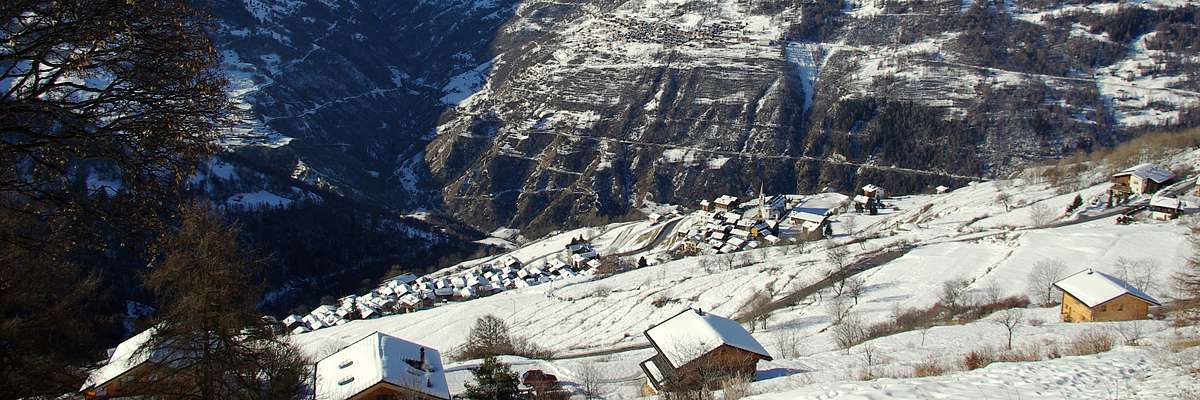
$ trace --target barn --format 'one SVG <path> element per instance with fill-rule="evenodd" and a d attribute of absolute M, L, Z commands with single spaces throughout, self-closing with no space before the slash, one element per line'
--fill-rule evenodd
<path fill-rule="evenodd" d="M 1122 280 L 1101 272 L 1087 269 L 1054 283 L 1054 287 L 1063 291 L 1063 298 L 1061 308 L 1061 317 L 1064 322 L 1116 321 L 1147 319 L 1149 307 L 1161 305 L 1159 301 Z"/>

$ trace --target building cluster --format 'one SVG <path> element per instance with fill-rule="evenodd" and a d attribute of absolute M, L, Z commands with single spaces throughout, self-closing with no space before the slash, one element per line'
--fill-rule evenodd
<path fill-rule="evenodd" d="M 1108 207 L 1118 204 L 1125 203 L 1135 196 L 1149 195 L 1150 199 L 1145 208 L 1149 211 L 1151 218 L 1158 220 L 1170 220 L 1180 217 L 1188 205 L 1182 200 L 1178 198 L 1179 193 L 1167 193 L 1166 188 L 1176 183 L 1180 183 L 1174 173 L 1167 169 L 1157 165 L 1146 163 L 1129 168 L 1112 175 L 1111 180 L 1112 184 L 1108 190 Z M 1117 222 L 1127 223 L 1132 221 L 1132 215 L 1124 215 Z M 1141 211 L 1141 207 L 1130 210 L 1130 214 Z M 1199 188 L 1196 195 L 1200 195 Z"/>
<path fill-rule="evenodd" d="M 619 34 L 618 38 L 633 42 L 655 43 L 674 46 L 695 42 L 705 46 L 723 46 L 732 42 L 728 34 L 733 33 L 738 37 L 746 27 L 746 22 L 729 22 L 723 21 L 690 30 L 681 28 L 673 24 L 658 22 L 647 21 L 631 17 L 613 16 L 603 16 L 603 20 L 621 27 L 623 31 Z"/>
<path fill-rule="evenodd" d="M 366 294 L 345 296 L 332 305 L 321 305 L 304 316 L 293 314 L 281 321 L 285 329 L 296 334 L 344 324 L 352 320 L 377 318 L 381 316 L 414 311 L 450 301 L 463 301 L 487 296 L 507 290 L 517 289 L 545 284 L 555 280 L 570 278 L 580 275 L 593 273 L 600 265 L 599 257 L 592 244 L 583 239 L 574 239 L 567 247 L 569 262 L 556 261 L 529 266 L 514 257 L 509 256 L 449 275 L 436 277 L 405 274 L 391 278 Z"/>
<path fill-rule="evenodd" d="M 781 202 L 786 203 L 784 196 L 775 196 L 781 200 L 762 202 L 766 207 L 755 207 L 739 212 L 736 206 L 737 197 L 723 195 L 710 202 L 706 200 L 701 201 L 702 210 L 696 213 L 701 223 L 682 234 L 687 240 L 686 245 L 702 253 L 721 254 L 776 244 L 780 241 L 778 234 L 778 219 L 773 221 L 767 218 L 773 212 L 762 212 L 767 208 L 773 208 Z"/>

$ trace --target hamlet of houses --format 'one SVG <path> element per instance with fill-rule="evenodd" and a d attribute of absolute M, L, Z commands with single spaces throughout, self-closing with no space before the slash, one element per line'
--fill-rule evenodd
<path fill-rule="evenodd" d="M 487 296 L 507 290 L 536 286 L 554 281 L 592 273 L 600 266 L 599 256 L 590 242 L 580 238 L 573 240 L 566 248 L 568 262 L 557 260 L 537 265 L 527 265 L 514 257 L 508 256 L 445 276 L 418 276 L 411 274 L 404 274 L 388 279 L 376 288 L 363 295 L 350 295 L 339 299 L 335 305 L 323 304 L 304 316 L 292 314 L 281 322 L 286 330 L 297 334 L 343 324 L 356 319 L 369 319 L 397 313 L 409 312 L 434 306 L 440 302 L 461 301 Z"/>

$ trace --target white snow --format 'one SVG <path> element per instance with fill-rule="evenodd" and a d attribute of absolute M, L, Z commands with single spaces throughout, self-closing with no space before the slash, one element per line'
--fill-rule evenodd
<path fill-rule="evenodd" d="M 404 340 L 375 332 L 317 362 L 315 369 L 315 398 L 326 399 L 347 399 L 381 382 L 406 388 L 442 399 L 451 398 L 438 350 Z"/>

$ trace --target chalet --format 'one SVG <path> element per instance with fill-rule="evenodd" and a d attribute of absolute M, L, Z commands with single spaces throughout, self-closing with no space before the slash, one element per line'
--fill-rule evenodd
<path fill-rule="evenodd" d="M 438 351 L 424 346 L 381 333 L 375 332 L 332 354 L 317 362 L 315 368 L 314 398 L 325 400 L 393 399 L 446 400 L 451 398 Z"/>
<path fill-rule="evenodd" d="M 394 285 L 403 284 L 407 285 L 417 281 L 418 277 L 413 274 L 409 273 L 405 273 L 388 279 L 385 283 Z"/>
<path fill-rule="evenodd" d="M 1122 280 L 1092 269 L 1087 269 L 1054 283 L 1054 287 L 1063 291 L 1063 298 L 1061 308 L 1061 318 L 1065 322 L 1110 321 L 1137 320 L 1147 318 L 1149 306 L 1160 306 L 1159 301 Z"/>
<path fill-rule="evenodd" d="M 712 203 L 706 199 L 700 201 L 700 206 L 701 210 L 706 211 L 712 211 Z"/>
<path fill-rule="evenodd" d="M 656 224 L 662 221 L 663 217 L 661 214 L 655 212 L 650 214 L 649 213 L 648 218 L 651 224 Z"/>
<path fill-rule="evenodd" d="M 1112 175 L 1112 179 L 1113 187 L 1111 191 L 1117 193 L 1126 192 L 1136 194 L 1140 194 L 1153 193 L 1175 178 L 1174 174 L 1168 170 L 1157 165 L 1148 163 L 1138 165 Z"/>
<path fill-rule="evenodd" d="M 884 190 L 876 185 L 871 184 L 867 184 L 861 188 L 863 194 L 867 197 L 875 199 L 879 199 L 884 197 Z"/>
<path fill-rule="evenodd" d="M 759 360 L 772 360 L 771 356 L 760 343 L 756 340 L 736 321 L 695 309 L 689 308 L 648 329 L 643 333 L 657 353 L 639 364 L 651 386 L 657 391 L 674 388 L 693 388 L 738 375 L 753 377 Z"/>
<path fill-rule="evenodd" d="M 146 394 L 153 391 L 146 378 L 153 376 L 153 370 L 170 356 L 170 351 L 147 351 L 143 349 L 151 340 L 157 329 L 151 328 L 129 338 L 116 347 L 105 364 L 90 372 L 80 390 L 84 397 L 102 399 L 132 397 Z"/>
<path fill-rule="evenodd" d="M 716 210 L 727 211 L 732 210 L 737 201 L 737 197 L 726 195 L 722 195 L 713 201 L 714 207 Z"/>
<path fill-rule="evenodd" d="M 1195 184 L 1195 194 L 1196 196 L 1200 196 L 1200 176 L 1197 176 L 1197 178 Z"/>
<path fill-rule="evenodd" d="M 304 325 L 303 317 L 299 315 L 295 314 L 291 314 L 282 321 L 284 328 L 290 331 L 296 328 Z"/>
<path fill-rule="evenodd" d="M 949 188 L 943 185 L 940 185 L 935 188 L 935 193 L 940 195 L 949 192 Z"/>
<path fill-rule="evenodd" d="M 807 210 L 802 211 L 793 211 L 790 216 L 793 224 L 799 228 L 800 236 L 810 239 L 817 238 L 821 236 L 825 227 L 828 223 L 828 216 L 824 214 L 820 214 Z"/>
<path fill-rule="evenodd" d="M 1163 220 L 1163 221 L 1175 219 L 1182 215 L 1185 205 L 1181 200 L 1176 198 L 1162 197 L 1155 196 L 1151 200 L 1148 207 L 1151 217 L 1157 220 Z"/>

